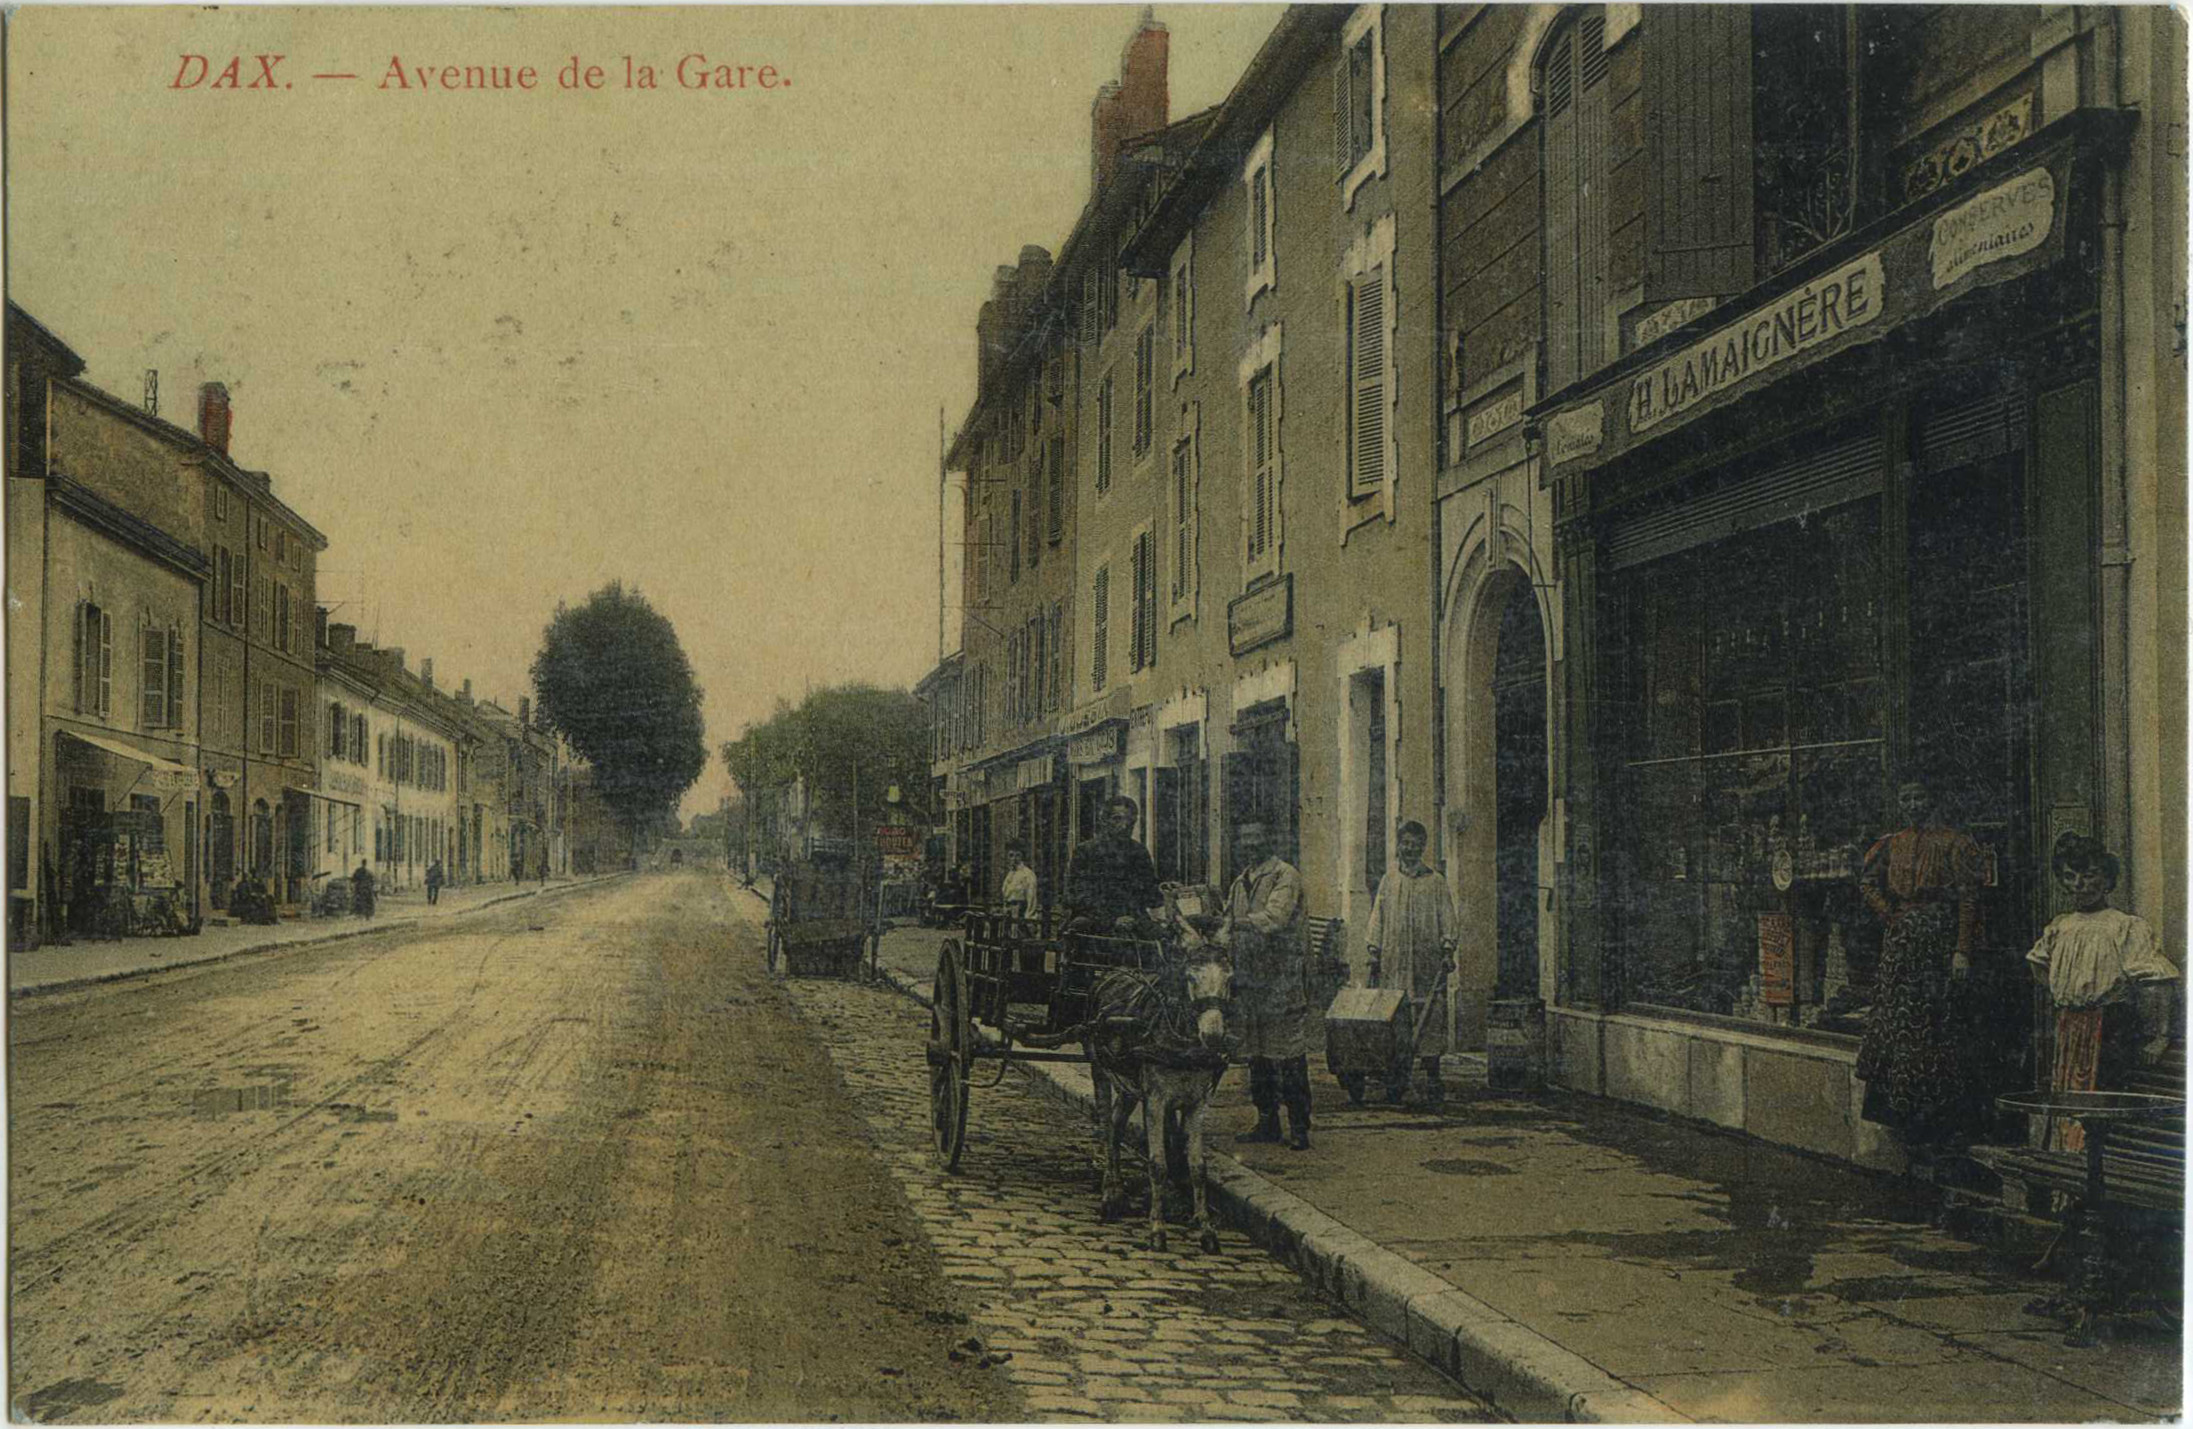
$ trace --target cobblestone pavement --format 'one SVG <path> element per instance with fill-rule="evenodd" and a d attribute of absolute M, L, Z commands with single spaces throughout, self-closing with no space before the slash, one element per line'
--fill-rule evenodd
<path fill-rule="evenodd" d="M 871 1128 L 879 1153 L 912 1202 L 972 1320 L 969 1353 L 1003 1356 L 998 1368 L 1023 1390 L 1030 1411 L 1046 1419 L 1481 1422 L 1494 1418 L 1485 1406 L 1307 1289 L 1292 1270 L 1228 1230 L 1219 1255 L 1151 1253 L 1140 1248 L 1141 1213 L 1109 1226 L 1098 1219 L 1093 1138 L 1085 1118 L 1011 1073 L 992 1089 L 993 1068 L 977 1068 L 966 1150 L 958 1173 L 944 1173 L 929 1141 L 925 1011 L 894 993 L 845 983 L 803 979 L 787 982 L 793 999 L 819 1033 Z M 1192 1234 L 1176 1233 L 1172 1243 L 1193 1246 Z"/>

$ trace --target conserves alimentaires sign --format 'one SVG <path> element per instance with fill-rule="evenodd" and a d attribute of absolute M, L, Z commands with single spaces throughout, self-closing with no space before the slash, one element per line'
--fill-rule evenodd
<path fill-rule="evenodd" d="M 1793 356 L 1829 342 L 1878 318 L 1883 302 L 1883 271 L 1878 249 L 1841 266 L 1788 293 L 1775 302 L 1711 333 L 1633 380 L 1628 405 L 1629 429 L 1635 434 L 1735 386 Z"/>
<path fill-rule="evenodd" d="M 1942 215 L 1935 224 L 1929 249 L 1934 289 L 1943 289 L 1985 264 L 2021 255 L 2039 247 L 2049 236 L 2055 209 L 2055 183 L 2048 168 L 2036 168 L 1984 193 Z"/>

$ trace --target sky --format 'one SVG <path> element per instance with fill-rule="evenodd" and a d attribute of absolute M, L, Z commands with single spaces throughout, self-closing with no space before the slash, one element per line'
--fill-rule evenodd
<path fill-rule="evenodd" d="M 86 380 L 135 402 L 156 368 L 162 416 L 191 427 L 201 382 L 226 382 L 234 410 L 232 453 L 328 537 L 317 589 L 332 618 L 513 706 L 554 607 L 621 579 L 672 619 L 704 689 L 710 761 L 684 810 L 710 809 L 731 787 L 715 748 L 812 686 L 851 680 L 912 685 L 937 658 L 938 415 L 955 429 L 974 393 L 974 319 L 996 268 L 1032 242 L 1056 251 L 1088 196 L 1090 102 L 1138 21 L 1134 6 L 646 9 L 16 8 L 6 25 L 6 291 L 87 360 Z M 1170 31 L 1173 115 L 1219 103 L 1278 18 L 1275 6 L 1179 5 L 1156 10 Z M 472 66 L 533 71 L 534 88 L 446 88 L 442 66 Z"/>

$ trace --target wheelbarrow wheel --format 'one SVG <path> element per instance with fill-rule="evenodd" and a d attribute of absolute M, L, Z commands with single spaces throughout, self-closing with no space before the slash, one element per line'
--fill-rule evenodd
<path fill-rule="evenodd" d="M 972 1054 L 973 1033 L 960 945 L 948 939 L 940 949 L 932 998 L 930 1033 L 927 1052 L 930 1072 L 932 1130 L 935 1145 L 947 1171 L 956 1169 L 964 1148 L 969 1102 L 969 1066 Z"/>

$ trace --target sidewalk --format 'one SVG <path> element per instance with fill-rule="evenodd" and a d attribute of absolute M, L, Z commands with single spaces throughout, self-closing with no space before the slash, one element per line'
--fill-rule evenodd
<path fill-rule="evenodd" d="M 546 884 L 501 882 L 445 887 L 435 905 L 427 904 L 423 890 L 381 896 L 371 920 L 348 916 L 287 919 L 273 926 L 234 923 L 221 927 L 207 925 L 195 937 L 131 938 L 115 941 L 78 940 L 72 944 L 7 954 L 10 997 L 43 993 L 282 948 L 321 943 L 455 916 L 492 905 L 583 886 L 614 874 L 581 878 L 552 878 Z"/>
<path fill-rule="evenodd" d="M 2135 1325 L 2097 1348 L 2071 1349 L 2054 1323 L 2022 1313 L 2025 1302 L 2060 1288 L 2019 1260 L 1929 1226 L 1930 1205 L 1888 1179 L 1598 1099 L 1562 1093 L 1502 1093 L 1484 1087 L 1481 1059 L 1458 1058 L 1477 1075 L 1451 1092 L 1445 1113 L 1351 1106 L 1314 1054 L 1315 1149 L 1232 1145 L 1253 1119 L 1241 1073 L 1222 1082 L 1213 1114 L 1212 1191 L 1224 1215 L 1378 1327 L 1518 1420 L 1918 1421 L 1923 1422 L 2152 1420 L 2178 1414 L 2182 1401 L 2180 1336 Z M 879 960 L 905 992 L 925 999 L 944 931 L 907 928 L 886 935 Z M 1089 1079 L 1080 1065 L 1025 1064 L 1063 1096 L 1087 1104 Z M 969 1127 L 978 1138 L 983 1106 L 976 1092 Z"/>

